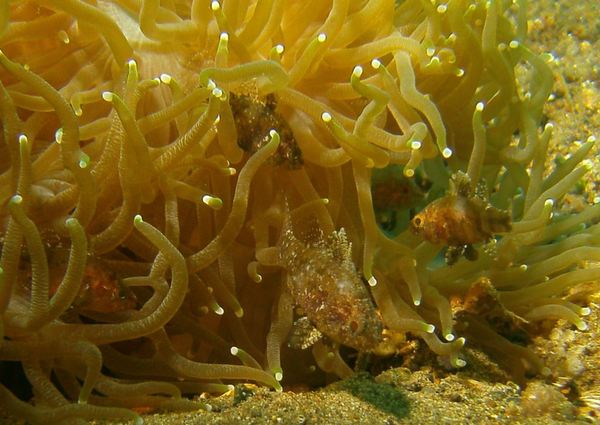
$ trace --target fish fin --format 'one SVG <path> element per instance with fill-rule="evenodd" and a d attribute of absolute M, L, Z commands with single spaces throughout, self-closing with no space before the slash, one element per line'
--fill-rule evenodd
<path fill-rule="evenodd" d="M 306 316 L 304 316 L 297 319 L 293 324 L 288 336 L 288 346 L 293 349 L 299 349 L 303 350 L 309 348 L 317 342 L 322 339 L 323 335 L 310 321 Z"/>

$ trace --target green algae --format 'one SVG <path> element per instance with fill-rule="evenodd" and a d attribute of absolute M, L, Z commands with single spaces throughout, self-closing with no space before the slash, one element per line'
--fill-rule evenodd
<path fill-rule="evenodd" d="M 402 418 L 408 416 L 410 410 L 409 401 L 402 391 L 390 384 L 386 383 L 378 383 L 368 372 L 360 372 L 337 384 L 332 385 L 331 389 L 338 389 L 346 392 L 386 413 L 391 414 L 398 418 Z"/>

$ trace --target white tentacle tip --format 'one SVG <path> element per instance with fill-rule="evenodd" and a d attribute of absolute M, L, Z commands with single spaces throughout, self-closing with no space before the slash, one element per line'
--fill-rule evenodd
<path fill-rule="evenodd" d="M 216 197 L 209 195 L 204 195 L 202 198 L 202 202 L 206 205 L 213 209 L 217 210 L 221 208 L 223 206 L 223 202 L 221 198 Z"/>
<path fill-rule="evenodd" d="M 14 195 L 11 199 L 10 201 L 11 203 L 19 205 L 20 204 L 23 202 L 23 199 L 21 195 Z"/>
<path fill-rule="evenodd" d="M 112 92 L 108 91 L 104 91 L 101 96 L 104 101 L 111 102 L 113 101 L 114 95 Z"/>
<path fill-rule="evenodd" d="M 352 73 L 354 77 L 359 78 L 361 77 L 363 73 L 363 69 L 362 66 L 358 65 L 356 66 L 355 66 Z"/>
<path fill-rule="evenodd" d="M 457 358 L 454 363 L 454 366 L 457 368 L 461 368 L 465 367 L 467 363 L 464 359 L 458 358 Z"/>
<path fill-rule="evenodd" d="M 326 123 L 330 123 L 332 121 L 332 117 L 330 113 L 326 112 L 323 112 L 321 116 L 321 119 Z"/>

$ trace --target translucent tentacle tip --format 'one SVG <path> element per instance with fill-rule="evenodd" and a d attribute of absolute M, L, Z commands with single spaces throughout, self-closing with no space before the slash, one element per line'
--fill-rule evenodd
<path fill-rule="evenodd" d="M 223 206 L 223 202 L 220 198 L 211 196 L 212 195 L 204 195 L 202 198 L 202 202 L 208 206 L 214 209 L 219 209 Z"/>
<path fill-rule="evenodd" d="M 87 154 L 83 153 L 82 153 L 79 160 L 78 165 L 81 169 L 84 169 L 88 167 L 90 161 L 90 157 Z"/>
<path fill-rule="evenodd" d="M 222 32 L 220 35 L 220 41 L 225 42 L 229 41 L 229 36 L 227 32 Z"/>
<path fill-rule="evenodd" d="M 369 286 L 373 287 L 377 285 L 377 279 L 373 276 L 371 276 L 368 280 L 368 282 Z"/>
<path fill-rule="evenodd" d="M 141 215 L 139 214 L 138 214 L 134 216 L 134 224 L 136 224 L 143 223 L 144 221 Z"/>
<path fill-rule="evenodd" d="M 442 150 L 442 156 L 445 158 L 449 158 L 453 153 L 452 149 L 451 149 L 447 147 Z"/>
<path fill-rule="evenodd" d="M 10 200 L 10 203 L 15 204 L 20 204 L 24 201 L 23 200 L 22 196 L 18 195 L 14 195 Z"/>
<path fill-rule="evenodd" d="M 456 336 L 452 333 L 450 332 L 445 335 L 444 336 L 445 339 L 450 342 L 453 341 L 454 341 L 455 337 Z"/>
<path fill-rule="evenodd" d="M 218 87 L 214 87 L 211 92 L 213 96 L 219 99 L 221 99 L 222 98 L 224 93 L 223 90 Z"/>
<path fill-rule="evenodd" d="M 277 145 L 279 145 L 280 141 L 280 136 L 278 132 L 276 130 L 272 129 L 269 132 L 270 138 L 271 136 L 271 141 Z"/>
<path fill-rule="evenodd" d="M 453 362 L 454 367 L 458 368 L 462 368 L 466 366 L 466 364 L 467 364 L 465 360 L 457 357 Z"/>
<path fill-rule="evenodd" d="M 283 374 L 282 371 L 275 371 L 274 376 L 276 380 L 276 381 L 281 382 L 283 378 Z"/>
<path fill-rule="evenodd" d="M 233 356 L 237 356 L 239 353 L 239 348 L 235 346 L 233 346 L 230 348 L 230 352 Z"/>
<path fill-rule="evenodd" d="M 211 4 L 211 10 L 215 12 L 219 10 L 220 10 L 221 6 L 219 2 L 217 1 L 212 1 Z"/>
<path fill-rule="evenodd" d="M 73 228 L 78 225 L 78 221 L 77 219 L 73 217 L 70 217 L 65 220 L 65 225 L 70 228 Z"/>
<path fill-rule="evenodd" d="M 64 44 L 68 44 L 70 43 L 70 39 L 68 33 L 66 32 L 67 31 L 62 30 L 58 31 L 57 35 L 60 41 L 64 43 Z"/>
<path fill-rule="evenodd" d="M 112 92 L 108 91 L 104 91 L 103 93 L 102 91 L 102 98 L 104 101 L 111 102 L 113 101 L 114 95 Z"/>
<path fill-rule="evenodd" d="M 137 70 L 137 64 L 135 60 L 133 59 L 129 59 L 127 63 L 129 70 L 130 74 L 132 72 L 136 72 Z"/>
<path fill-rule="evenodd" d="M 63 130 L 62 128 L 58 128 L 55 133 L 55 139 L 56 143 L 60 144 L 62 143 L 63 135 Z"/>

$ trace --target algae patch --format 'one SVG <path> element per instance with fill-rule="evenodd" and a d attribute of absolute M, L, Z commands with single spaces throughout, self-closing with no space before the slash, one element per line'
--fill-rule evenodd
<path fill-rule="evenodd" d="M 363 372 L 359 372 L 351 377 L 338 383 L 331 385 L 328 389 L 334 391 L 339 390 L 344 391 L 386 413 L 391 414 L 398 418 L 403 418 L 408 416 L 410 408 L 408 399 L 399 389 L 392 385 L 387 383 L 378 383 L 369 373 Z"/>

